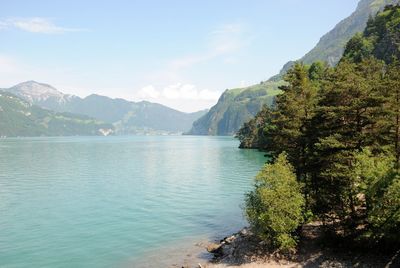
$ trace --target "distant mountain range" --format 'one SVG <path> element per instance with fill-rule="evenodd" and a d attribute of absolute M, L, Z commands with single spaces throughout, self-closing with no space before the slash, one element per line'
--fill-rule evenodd
<path fill-rule="evenodd" d="M 102 121 L 111 125 L 115 134 L 160 134 L 181 133 L 189 130 L 195 120 L 199 118 L 207 112 L 207 110 L 191 113 L 186 113 L 178 111 L 162 105 L 145 101 L 139 102 L 133 102 L 122 99 L 114 99 L 107 97 L 94 94 L 84 98 L 63 93 L 48 84 L 39 83 L 34 81 L 27 81 L 7 89 L 3 89 L 3 91 L 9 92 L 30 104 L 59 113 L 68 113 L 76 115 L 84 115 L 97 120 Z"/>
<path fill-rule="evenodd" d="M 276 90 L 277 85 L 282 84 L 282 77 L 293 64 L 294 60 L 284 65 L 280 73 L 260 85 L 256 85 L 241 89 L 233 89 L 225 91 L 215 106 L 211 108 L 209 112 L 195 122 L 189 134 L 196 135 L 231 135 L 237 132 L 241 126 L 261 110 L 260 105 L 253 105 L 264 103 L 268 104 L 272 103 L 275 94 L 279 94 L 279 90 Z M 330 31 L 321 38 L 317 45 L 304 56 L 299 61 L 309 64 L 315 61 L 324 61 L 331 65 L 335 65 L 341 57 L 343 53 L 345 45 L 354 34 L 363 31 L 365 27 L 369 17 L 374 15 L 388 4 L 398 4 L 400 0 L 361 0 L 358 5 L 356 10 L 348 17 L 340 22 Z M 242 95 L 249 96 L 244 103 L 241 97 L 231 97 L 238 95 L 238 91 Z M 255 90 L 259 94 L 254 94 Z"/>
<path fill-rule="evenodd" d="M 83 135 L 108 135 L 113 133 L 114 127 L 110 124 L 105 123 L 87 116 L 70 114 L 71 113 L 60 113 L 44 109 L 20 98 L 8 92 L 0 90 L 0 137 L 27 136 L 60 136 Z"/>

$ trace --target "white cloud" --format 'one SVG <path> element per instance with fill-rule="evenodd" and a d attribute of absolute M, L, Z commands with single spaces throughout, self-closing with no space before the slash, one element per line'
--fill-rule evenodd
<path fill-rule="evenodd" d="M 127 99 L 131 99 L 134 101 L 140 101 L 144 100 L 162 104 L 175 109 L 186 112 L 192 112 L 201 110 L 212 107 L 217 101 L 221 94 L 221 92 L 205 89 L 199 89 L 196 85 L 185 83 L 175 83 L 164 87 L 156 88 L 155 86 L 151 85 L 146 86 L 129 96 Z"/>
<path fill-rule="evenodd" d="M 182 84 L 178 83 L 176 84 L 170 85 L 164 88 L 162 92 L 162 96 L 167 99 L 171 99 L 192 100 L 217 100 L 220 94 L 219 92 L 213 91 L 207 89 L 199 90 L 195 85 L 189 84 Z"/>
<path fill-rule="evenodd" d="M 170 85 L 164 88 L 162 92 L 163 97 L 165 97 L 167 99 L 179 99 L 181 97 L 179 92 L 180 84 L 173 84 L 175 85 Z"/>
<path fill-rule="evenodd" d="M 82 31 L 85 29 L 71 28 L 67 28 L 58 26 L 53 23 L 50 19 L 38 17 L 34 17 L 32 18 L 11 18 L 0 21 L 0 29 L 9 29 L 13 28 L 33 33 L 52 34 L 58 34 L 68 32 L 73 32 Z"/>
<path fill-rule="evenodd" d="M 220 95 L 220 92 L 210 90 L 206 89 L 198 89 L 195 85 L 189 84 L 175 83 L 177 84 L 172 84 L 165 87 L 161 90 L 157 90 L 153 85 L 149 85 L 144 87 L 135 94 L 135 99 L 144 100 L 160 100 L 164 99 L 171 100 L 197 100 L 214 101 L 218 99 Z"/>
<path fill-rule="evenodd" d="M 154 99 L 158 98 L 160 96 L 160 92 L 157 91 L 153 85 L 148 85 L 139 90 L 138 94 L 137 92 L 137 97 L 140 99 L 148 99 L 146 98 Z"/>

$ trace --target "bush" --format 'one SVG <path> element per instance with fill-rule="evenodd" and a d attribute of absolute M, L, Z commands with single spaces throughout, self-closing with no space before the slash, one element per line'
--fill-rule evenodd
<path fill-rule="evenodd" d="M 297 241 L 294 232 L 303 221 L 303 216 L 304 198 L 302 194 L 300 185 L 297 181 L 292 166 L 288 163 L 285 153 L 279 155 L 274 164 L 266 164 L 256 177 L 255 189 L 246 195 L 246 214 L 252 228 L 257 235 L 262 239 L 270 243 L 273 247 L 282 251 L 288 251 L 296 247 Z"/>
<path fill-rule="evenodd" d="M 383 196 L 374 203 L 371 211 L 369 215 L 369 220 L 372 226 L 373 235 L 378 242 L 381 241 L 392 243 L 399 244 L 400 238 L 400 178 L 399 174 L 394 174 L 394 178 L 392 182 L 384 193 Z"/>

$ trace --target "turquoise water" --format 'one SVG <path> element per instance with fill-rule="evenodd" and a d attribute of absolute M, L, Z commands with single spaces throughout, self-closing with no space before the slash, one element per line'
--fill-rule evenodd
<path fill-rule="evenodd" d="M 81 137 L 0 139 L 0 267 L 120 267 L 144 258 L 150 251 L 181 243 L 194 237 L 213 237 L 237 230 L 245 224 L 240 206 L 243 202 L 244 193 L 251 187 L 253 178 L 265 160 L 261 152 L 237 149 L 238 142 L 231 137 L 202 137 L 178 136 L 150 137 Z"/>

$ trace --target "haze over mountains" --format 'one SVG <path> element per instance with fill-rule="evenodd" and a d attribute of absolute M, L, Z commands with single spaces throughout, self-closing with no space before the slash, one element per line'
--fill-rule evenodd
<path fill-rule="evenodd" d="M 112 128 L 114 133 L 120 135 L 127 134 L 162 134 L 181 133 L 190 129 L 193 122 L 207 112 L 201 111 L 193 113 L 186 113 L 178 111 L 162 105 L 145 101 L 137 102 L 133 102 L 122 99 L 114 99 L 107 97 L 94 94 L 84 98 L 63 93 L 48 84 L 39 83 L 34 81 L 28 81 L 19 84 L 7 89 L 2 89 L 21 99 L 20 102 L 29 104 L 33 107 L 41 108 L 58 113 L 68 113 L 75 116 L 82 115 L 107 124 Z M 93 131 L 93 135 L 102 133 Z M 26 136 L 25 131 L 24 134 L 13 134 L 18 135 Z M 82 135 L 86 135 L 90 133 L 83 132 Z M 45 135 L 44 131 L 39 134 Z M 65 133 L 65 135 L 70 135 L 70 133 Z"/>
<path fill-rule="evenodd" d="M 251 86 L 246 88 L 226 90 L 220 98 L 217 104 L 205 115 L 194 123 L 192 128 L 189 133 L 193 135 L 234 135 L 244 123 L 257 114 L 261 109 L 262 104 L 271 104 L 274 97 L 272 97 L 280 92 L 276 90 L 278 85 L 283 83 L 282 78 L 288 69 L 293 65 L 294 60 L 284 65 L 280 73 L 266 81 L 258 85 Z M 388 4 L 396 4 L 400 2 L 399 0 L 361 0 L 356 9 L 351 15 L 340 22 L 330 31 L 321 38 L 317 45 L 304 56 L 299 61 L 309 64 L 315 61 L 324 61 L 333 66 L 337 63 L 344 51 L 344 46 L 355 33 L 363 31 L 365 27 L 369 17 L 374 15 Z M 240 96 L 247 96 L 245 100 Z M 258 102 L 258 106 L 253 104 Z"/>

